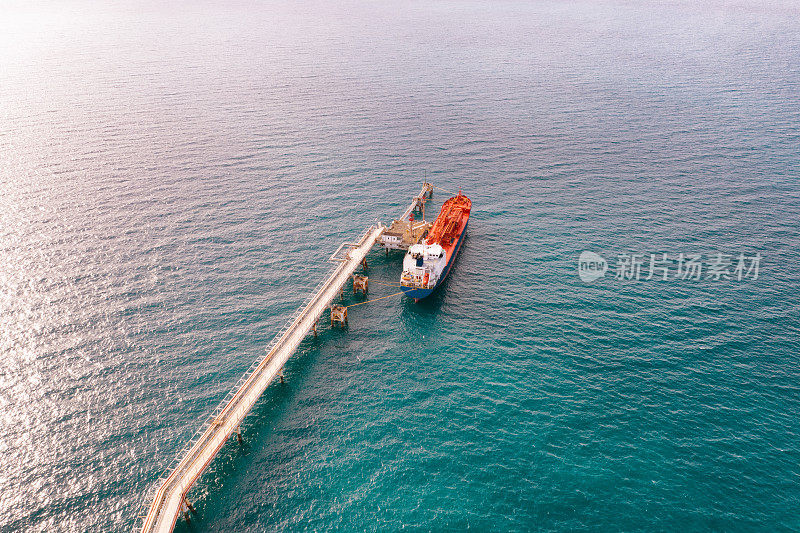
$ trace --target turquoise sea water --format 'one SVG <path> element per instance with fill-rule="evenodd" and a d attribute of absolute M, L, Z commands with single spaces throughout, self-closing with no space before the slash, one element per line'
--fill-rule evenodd
<path fill-rule="evenodd" d="M 449 280 L 436 295 L 417 305 L 396 296 L 351 309 L 349 329 L 307 340 L 286 368 L 287 384 L 271 386 L 243 428 L 245 445 L 228 444 L 190 495 L 200 515 L 177 531 L 454 531 L 599 530 L 775 531 L 800 529 L 800 323 L 798 319 L 800 220 L 800 14 L 795 4 L 775 2 L 600 2 L 265 2 L 1 4 L 0 24 L 0 531 L 128 531 L 141 521 L 145 492 L 327 270 L 327 255 L 374 221 L 398 217 L 424 176 L 446 190 L 462 189 L 474 202 L 469 234 Z M 758 280 L 616 280 L 612 267 L 620 253 L 717 254 L 762 254 Z M 613 264 L 605 277 L 587 284 L 576 273 L 582 250 L 596 251 Z M 392 282 L 399 276 L 401 255 L 385 257 L 377 250 L 369 256 L 371 280 Z M 394 287 L 372 285 L 371 298 L 393 293 Z"/>

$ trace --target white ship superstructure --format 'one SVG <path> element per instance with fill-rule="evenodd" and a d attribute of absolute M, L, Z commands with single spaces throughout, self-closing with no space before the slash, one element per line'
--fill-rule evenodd
<path fill-rule="evenodd" d="M 424 242 L 410 247 L 403 261 L 403 272 L 401 278 L 401 284 L 406 287 L 411 287 L 419 289 L 431 289 L 436 286 L 447 265 L 447 257 L 444 249 L 438 244 L 428 244 Z"/>

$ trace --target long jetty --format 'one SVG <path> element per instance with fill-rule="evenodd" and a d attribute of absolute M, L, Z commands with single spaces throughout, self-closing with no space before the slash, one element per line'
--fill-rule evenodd
<path fill-rule="evenodd" d="M 240 424 L 270 384 L 278 377 L 283 379 L 282 370 L 285 364 L 311 330 L 316 334 L 317 321 L 343 289 L 345 282 L 350 278 L 387 227 L 379 222 L 366 229 L 357 241 L 342 243 L 329 259 L 336 264 L 328 276 L 320 283 L 269 344 L 263 357 L 255 361 L 179 454 L 168 470 L 169 474 L 159 481 L 141 529 L 142 533 L 157 532 L 171 532 L 180 514 L 184 513 L 187 518 L 194 509 L 187 498 L 188 492 L 227 441 L 235 434 L 241 442 Z M 420 193 L 414 198 L 402 217 L 407 217 L 413 210 L 422 205 L 432 192 L 432 186 L 425 182 Z"/>

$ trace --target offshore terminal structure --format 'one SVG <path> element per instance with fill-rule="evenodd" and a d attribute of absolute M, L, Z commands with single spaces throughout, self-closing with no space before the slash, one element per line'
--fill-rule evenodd
<path fill-rule="evenodd" d="M 326 310 L 330 309 L 332 325 L 347 322 L 347 307 L 332 304 L 334 299 L 341 295 L 346 282 L 352 279 L 354 292 L 360 290 L 367 293 L 368 277 L 354 274 L 359 265 L 366 265 L 366 256 L 377 242 L 388 252 L 391 248 L 405 250 L 421 241 L 431 226 L 424 221 L 424 204 L 432 195 L 434 186 L 424 181 L 420 192 L 413 199 L 403 214 L 388 227 L 379 222 L 367 228 L 356 241 L 342 243 L 329 259 L 334 265 L 327 277 L 319 284 L 268 345 L 264 356 L 254 362 L 185 446 L 170 466 L 165 477 L 159 479 L 154 492 L 147 500 L 151 502 L 141 527 L 143 533 L 172 531 L 181 513 L 188 522 L 191 513 L 196 512 L 186 495 L 227 441 L 234 435 L 241 442 L 240 425 L 269 385 L 277 378 L 283 381 L 283 367 L 305 337 L 312 332 L 316 337 L 318 320 Z M 422 212 L 422 220 L 415 223 L 413 214 L 416 210 Z"/>

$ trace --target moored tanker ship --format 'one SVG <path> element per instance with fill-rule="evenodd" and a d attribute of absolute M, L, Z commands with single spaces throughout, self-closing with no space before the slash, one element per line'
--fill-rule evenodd
<path fill-rule="evenodd" d="M 403 271 L 401 275 L 401 288 L 405 295 L 417 301 L 430 295 L 446 278 L 458 253 L 466 231 L 471 209 L 471 200 L 460 193 L 450 198 L 443 205 L 439 214 L 425 240 L 410 247 L 403 261 Z"/>

